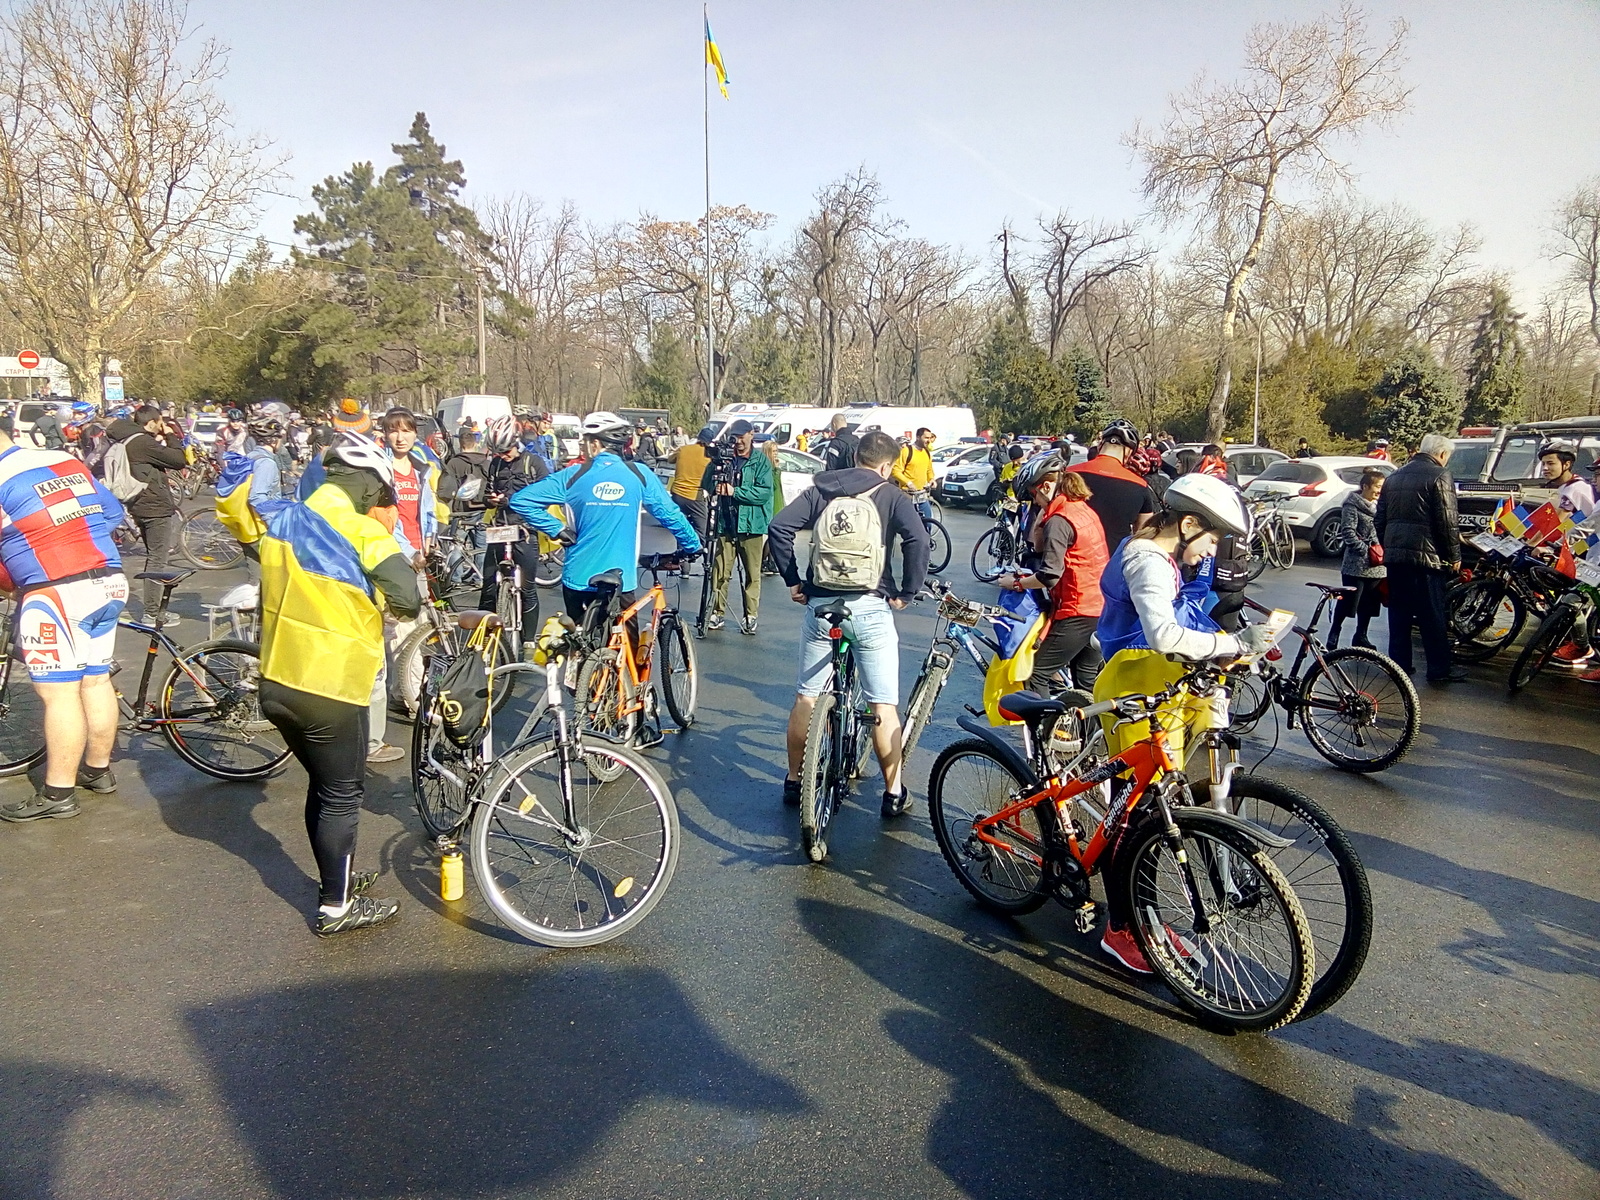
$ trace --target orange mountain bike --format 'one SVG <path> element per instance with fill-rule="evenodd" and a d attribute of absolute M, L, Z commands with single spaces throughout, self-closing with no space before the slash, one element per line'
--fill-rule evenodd
<path fill-rule="evenodd" d="M 1159 694 L 1128 696 L 1080 708 L 1025 692 L 1003 698 L 1001 714 L 1026 725 L 1027 756 L 976 713 L 957 722 L 976 738 L 955 743 L 941 752 L 930 773 L 928 810 L 941 851 L 963 886 L 987 909 L 1008 915 L 1034 911 L 1053 895 L 1073 910 L 1078 931 L 1088 933 L 1100 917 L 1089 882 L 1102 872 L 1113 921 L 1130 925 L 1148 961 L 1179 1001 L 1205 1024 L 1229 1032 L 1269 1031 L 1292 1020 L 1307 1001 L 1315 975 L 1313 935 L 1297 897 L 1267 852 L 1291 843 L 1229 812 L 1192 807 L 1186 778 L 1170 756 L 1157 711 L 1184 691 L 1199 692 L 1215 674 L 1193 673 Z M 1146 738 L 1080 772 L 1098 738 L 1081 738 L 1086 748 L 1073 762 L 1058 768 L 1049 749 L 1054 724 L 1069 714 L 1082 725 L 1113 713 L 1120 723 L 1147 722 Z"/>

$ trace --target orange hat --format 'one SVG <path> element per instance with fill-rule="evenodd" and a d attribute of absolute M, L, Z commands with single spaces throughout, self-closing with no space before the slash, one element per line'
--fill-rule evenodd
<path fill-rule="evenodd" d="M 336 429 L 359 433 L 369 432 L 372 423 L 370 414 L 362 402 L 346 396 L 335 405 L 332 416 L 332 424 Z"/>

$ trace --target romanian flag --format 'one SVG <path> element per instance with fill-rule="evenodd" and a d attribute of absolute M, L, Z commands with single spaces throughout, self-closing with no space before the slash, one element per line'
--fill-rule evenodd
<path fill-rule="evenodd" d="M 724 99 L 728 99 L 728 77 L 724 63 L 707 18 L 705 22 L 705 62 L 713 68 L 715 72 L 720 91 Z"/>

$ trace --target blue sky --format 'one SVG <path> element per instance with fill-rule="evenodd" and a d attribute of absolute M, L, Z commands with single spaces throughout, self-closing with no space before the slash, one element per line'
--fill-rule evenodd
<path fill-rule="evenodd" d="M 1044 211 L 1131 218 L 1141 214 L 1134 167 L 1120 139 L 1136 119 L 1159 120 L 1168 96 L 1202 70 L 1224 78 L 1237 73 L 1244 33 L 1254 21 L 1308 19 L 1328 6 L 1297 3 L 1021 3 L 759 3 L 722 0 L 710 15 L 732 79 L 732 100 L 712 99 L 714 199 L 774 212 L 784 231 L 802 219 L 817 188 L 862 164 L 879 174 L 890 210 L 915 234 L 985 255 L 1003 220 L 1022 228 Z M 384 164 L 419 109 L 468 172 L 471 199 L 521 190 L 555 204 L 570 198 L 591 221 L 627 220 L 642 211 L 692 219 L 702 208 L 700 6 L 682 3 L 418 2 L 192 0 L 191 20 L 233 49 L 224 91 L 242 129 L 267 135 L 290 157 L 287 193 L 264 212 L 263 233 L 284 242 L 314 183 L 365 158 Z M 1441 227 L 1471 220 L 1485 237 L 1484 263 L 1511 271 L 1525 300 L 1553 273 L 1540 256 L 1549 210 L 1582 179 L 1600 173 L 1600 13 L 1594 0 L 1372 4 L 1367 7 L 1376 28 L 1399 16 L 1411 23 L 1407 79 L 1415 88 L 1411 108 L 1389 131 L 1372 131 L 1344 150 L 1365 196 L 1407 203 Z"/>

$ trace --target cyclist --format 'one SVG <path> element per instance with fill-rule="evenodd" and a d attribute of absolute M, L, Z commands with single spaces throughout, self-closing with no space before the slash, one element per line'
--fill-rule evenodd
<path fill-rule="evenodd" d="M 522 516 L 510 506 L 510 499 L 526 488 L 550 476 L 545 459 L 527 446 L 514 419 L 503 416 L 490 421 L 484 431 L 488 491 L 485 503 L 486 524 L 528 526 Z M 520 594 L 524 659 L 530 660 L 539 627 L 540 605 L 536 576 L 541 556 L 537 532 L 529 528 L 520 540 L 510 544 L 512 560 L 521 568 L 523 583 Z M 497 547 L 485 558 L 480 607 L 493 612 L 498 602 L 499 578 L 494 567 L 502 552 Z"/>
<path fill-rule="evenodd" d="M 1574 471 L 1577 454 L 1575 443 L 1565 440 L 1551 440 L 1541 445 L 1539 452 L 1539 464 L 1548 485 L 1557 491 L 1555 502 L 1558 509 L 1576 522 L 1586 519 L 1596 509 L 1596 495 L 1591 485 Z"/>
<path fill-rule="evenodd" d="M 364 790 L 369 724 L 368 704 L 384 660 L 383 610 L 403 619 L 416 618 L 422 605 L 415 570 L 388 529 L 371 515 L 372 510 L 393 505 L 394 463 L 386 451 L 365 435 L 344 433 L 324 457 L 324 482 L 305 500 L 277 513 L 261 541 L 261 707 L 310 776 L 305 820 L 321 878 L 315 932 L 324 937 L 393 918 L 399 905 L 367 894 L 375 875 L 354 873 L 353 860 Z"/>
<path fill-rule="evenodd" d="M 1103 606 L 1099 580 L 1109 558 L 1099 520 L 1087 503 L 1090 493 L 1081 475 L 1069 469 L 1064 456 L 1053 452 L 1030 461 L 1017 478 L 1017 490 L 1028 497 L 1039 513 L 1029 532 L 1030 549 L 1025 562 L 1032 570 L 1001 577 L 1000 586 L 1041 592 L 1040 606 L 1050 617 L 1049 630 L 1037 649 L 1029 689 L 1045 696 L 1058 690 L 1055 680 L 1063 672 L 1070 687 L 1090 692 L 1103 664 L 1094 635 Z"/>
<path fill-rule="evenodd" d="M 1365 456 L 1382 461 L 1389 461 L 1389 451 L 1390 443 L 1388 439 L 1382 438 L 1375 438 L 1368 443 L 1365 452 Z"/>
<path fill-rule="evenodd" d="M 671 533 L 680 549 L 698 552 L 701 539 L 655 475 L 623 460 L 620 453 L 633 433 L 630 424 L 609 412 L 592 413 L 584 420 L 581 431 L 585 460 L 519 489 L 509 498 L 509 509 L 539 531 L 567 545 L 563 571 L 564 603 L 569 616 L 580 622 L 589 604 L 600 596 L 592 581 L 612 570 L 621 574 L 620 592 L 624 607 L 634 601 L 640 548 L 641 509 L 648 512 Z M 553 505 L 566 505 L 572 524 L 568 525 L 546 510 Z"/>
<path fill-rule="evenodd" d="M 1141 442 L 1136 428 L 1126 419 L 1117 418 L 1100 432 L 1096 454 L 1075 468 L 1084 477 L 1091 494 L 1088 502 L 1101 521 L 1108 550 L 1114 552 L 1132 532 L 1146 524 L 1152 517 L 1156 507 L 1153 493 L 1144 478 L 1125 465 Z"/>
<path fill-rule="evenodd" d="M 1180 477 L 1167 490 L 1161 516 L 1134 534 L 1113 552 L 1100 581 L 1105 604 L 1096 630 L 1108 662 L 1094 684 L 1096 702 L 1131 694 L 1150 694 L 1166 688 L 1186 671 L 1185 664 L 1168 659 L 1171 654 L 1189 660 L 1228 659 L 1265 650 L 1272 640 L 1264 626 L 1248 626 L 1237 636 L 1221 631 L 1199 606 L 1207 587 L 1193 586 L 1224 533 L 1230 533 L 1249 541 L 1250 517 L 1238 494 L 1223 481 L 1195 472 Z M 1131 971 L 1151 973 L 1128 926 L 1123 888 L 1107 887 L 1112 907 L 1100 947 Z M 1209 713 L 1209 702 L 1183 697 L 1172 702 L 1160 717 L 1174 762 L 1184 762 L 1187 735 Z M 1139 722 L 1115 728 L 1113 719 L 1103 718 L 1110 753 L 1116 753 L 1147 737 L 1147 727 Z"/>
<path fill-rule="evenodd" d="M 892 610 L 903 609 L 924 583 L 930 550 L 930 537 L 909 496 L 887 482 L 900 452 L 894 439 L 878 430 L 863 434 L 855 451 L 858 465 L 847 470 L 818 472 L 812 485 L 781 512 L 768 531 L 774 563 L 790 588 L 792 600 L 808 607 L 801 636 L 797 696 L 787 724 L 788 771 L 783 786 L 783 803 L 798 806 L 804 748 L 814 702 L 828 684 L 832 652 L 828 622 L 816 615 L 820 602 L 845 600 L 851 615 L 844 628 L 854 647 L 862 692 L 874 712 L 873 743 L 884 779 L 881 813 L 886 819 L 910 812 L 910 798 L 901 781 L 901 738 L 898 712 L 899 646 Z M 882 564 L 875 585 L 862 574 L 850 588 L 818 582 L 819 565 L 826 577 L 837 564 L 819 561 L 817 533 L 813 532 L 813 557 L 803 580 L 793 549 L 796 535 L 803 529 L 833 528 L 833 534 L 857 532 L 836 520 L 847 512 L 846 500 L 868 499 L 876 513 L 876 531 L 869 520 L 858 536 L 877 535 L 872 545 L 855 547 Z M 889 551 L 897 537 L 902 541 L 902 569 L 898 587 L 892 574 Z"/>
<path fill-rule="evenodd" d="M 48 764 L 39 793 L 0 806 L 0 819 L 13 822 L 75 817 L 80 811 L 74 790 L 79 786 L 101 794 L 117 790 L 110 766 L 118 719 L 117 699 L 109 678 L 118 618 L 127 601 L 128 585 L 112 533 L 123 517 L 123 506 L 79 461 L 63 451 L 23 448 L 0 432 L 0 590 L 14 593 L 17 606 L 17 647 L 43 705 Z"/>
<path fill-rule="evenodd" d="M 900 451 L 890 476 L 897 486 L 911 495 L 918 513 L 925 519 L 931 519 L 932 511 L 928 493 L 934 482 L 934 470 L 930 454 L 936 438 L 931 429 L 924 427 L 916 430 L 914 441 Z"/>

